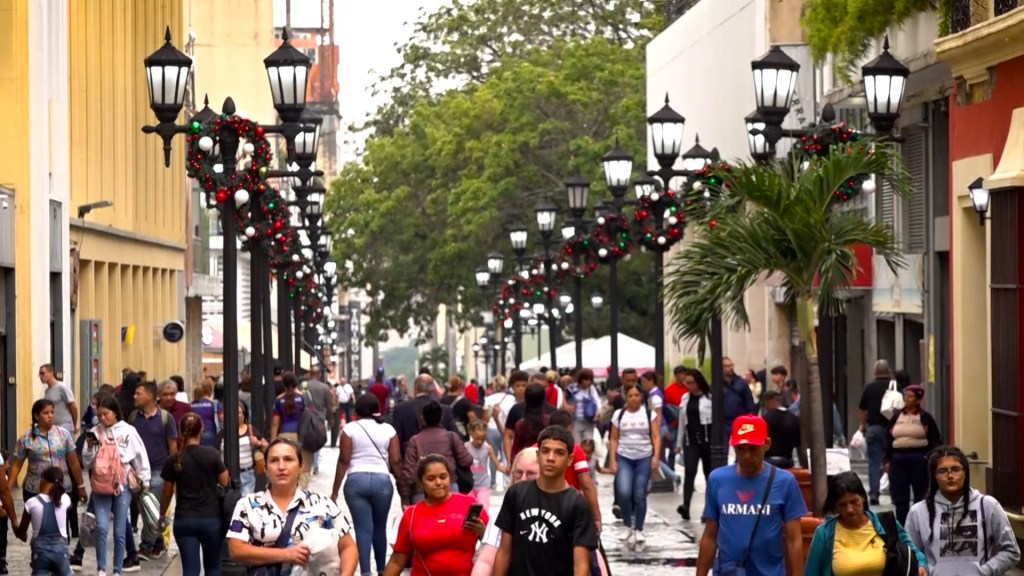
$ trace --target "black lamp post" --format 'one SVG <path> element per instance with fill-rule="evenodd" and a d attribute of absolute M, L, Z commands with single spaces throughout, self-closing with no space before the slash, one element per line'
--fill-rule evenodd
<path fill-rule="evenodd" d="M 525 253 L 528 242 L 528 229 L 524 226 L 515 226 L 510 229 L 509 234 L 510 240 L 518 269 L 525 265 Z M 519 313 L 514 313 L 513 318 L 513 328 L 514 362 L 515 369 L 518 369 L 522 362 L 522 315 Z"/>
<path fill-rule="evenodd" d="M 173 46 L 168 26 L 164 45 L 144 60 L 150 106 L 159 122 L 156 126 L 143 126 L 143 133 L 155 133 L 162 138 L 165 166 L 170 166 L 172 137 L 200 128 L 201 124 L 194 119 L 185 125 L 175 124 L 184 102 L 185 91 L 192 60 Z M 291 45 L 286 31 L 283 37 L 283 44 L 264 60 L 275 107 L 283 123 L 263 127 L 264 132 L 281 134 L 285 137 L 290 157 L 294 155 L 297 135 L 304 130 L 299 121 L 304 108 L 310 60 Z M 225 411 L 225 428 L 233 431 L 237 426 L 238 382 L 239 373 L 237 350 L 237 252 L 238 222 L 233 212 L 235 203 L 229 200 L 225 204 L 215 203 L 220 210 L 224 257 L 224 317 L 225 321 L 224 352 L 225 404 L 232 408 Z M 217 134 L 214 146 L 206 161 L 218 159 L 222 169 L 214 178 L 226 188 L 232 188 L 237 183 L 237 155 L 240 144 L 239 135 L 229 123 L 224 123 Z M 233 480 L 238 482 L 238 438 L 230 433 L 225 440 L 224 459 Z M 229 117 L 235 114 L 234 101 L 227 98 L 221 112 Z M 250 204 L 250 212 L 258 216 L 257 201 Z M 256 387 L 267 385 L 258 377 L 253 380 Z M 204 122 L 213 121 L 212 111 L 208 111 Z M 235 202 L 243 203 L 243 197 L 236 197 Z M 257 200 L 260 194 L 253 194 L 251 200 Z M 254 258 L 260 253 L 257 247 Z"/>
<path fill-rule="evenodd" d="M 501 276 L 504 269 L 504 264 L 505 258 L 501 253 L 493 252 L 487 256 L 487 267 L 489 274 L 489 286 L 493 294 L 499 291 L 501 286 Z M 504 374 L 506 370 L 506 345 L 507 337 L 505 323 L 499 325 L 495 320 L 495 329 L 498 333 L 497 337 L 500 342 L 495 353 L 501 356 L 495 360 L 495 369 L 496 373 Z"/>
<path fill-rule="evenodd" d="M 554 268 L 551 255 L 552 237 L 555 228 L 557 215 L 557 207 L 549 200 L 545 199 L 541 201 L 535 209 L 536 219 L 541 238 L 541 243 L 543 251 L 544 269 L 544 277 L 548 285 L 544 286 L 548 311 L 554 307 L 553 291 L 551 284 L 554 280 Z M 551 369 L 557 370 L 558 323 L 552 314 L 548 316 L 550 357 Z"/>
<path fill-rule="evenodd" d="M 584 233 L 585 226 L 584 215 L 587 207 L 590 182 L 580 175 L 576 175 L 565 182 L 570 212 L 572 219 L 571 233 L 565 240 Z M 581 263 L 580 254 L 577 249 L 573 254 L 574 276 L 574 291 L 573 298 L 576 311 L 574 315 L 575 369 L 582 369 L 583 316 L 582 311 L 582 275 L 579 269 Z M 566 236 L 567 229 L 563 231 L 563 236 Z"/>
<path fill-rule="evenodd" d="M 603 157 L 603 166 L 606 179 L 606 184 L 612 195 L 612 202 L 603 209 L 615 214 L 620 213 L 624 203 L 624 196 L 630 184 L 633 162 L 633 156 L 620 148 L 617 142 L 615 148 Z M 619 322 L 618 288 L 617 273 L 617 259 L 613 257 L 610 261 L 609 272 L 610 354 L 610 374 L 617 377 L 619 373 L 618 342 Z"/>

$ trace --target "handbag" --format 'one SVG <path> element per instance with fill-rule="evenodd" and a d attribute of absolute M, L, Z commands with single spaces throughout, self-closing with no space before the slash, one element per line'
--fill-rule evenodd
<path fill-rule="evenodd" d="M 472 470 L 468 467 L 464 467 L 459 464 L 456 456 L 457 452 L 454 443 L 455 434 L 449 431 L 449 437 L 452 448 L 453 459 L 456 467 L 455 474 L 459 493 L 464 494 L 468 494 L 473 491 L 474 481 Z"/>
<path fill-rule="evenodd" d="M 891 419 L 893 415 L 903 410 L 905 405 L 903 395 L 899 390 L 896 380 L 891 380 L 887 389 L 883 395 L 881 403 L 880 412 L 884 418 Z"/>
<path fill-rule="evenodd" d="M 299 511 L 299 507 L 294 507 L 288 514 L 286 520 L 276 541 L 273 547 L 282 549 L 286 547 L 290 538 L 295 519 Z M 278 576 L 282 573 L 283 563 L 276 563 L 265 565 L 247 567 L 246 576 Z"/>
<path fill-rule="evenodd" d="M 769 476 L 766 487 L 762 496 L 760 507 L 746 548 L 740 562 L 719 562 L 719 568 L 718 572 L 719 576 L 746 576 L 745 565 L 749 559 L 754 539 L 758 531 L 759 526 L 774 480 L 776 472 L 776 467 L 766 463 L 770 468 Z"/>
<path fill-rule="evenodd" d="M 916 556 L 909 545 L 899 541 L 897 521 L 893 512 L 883 512 L 878 514 L 879 519 L 885 531 L 884 537 L 886 550 L 885 557 L 885 566 L 882 572 L 883 576 L 915 576 L 918 572 L 918 564 Z"/>

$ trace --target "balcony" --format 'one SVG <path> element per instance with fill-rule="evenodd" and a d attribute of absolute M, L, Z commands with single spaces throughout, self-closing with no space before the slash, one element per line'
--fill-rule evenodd
<path fill-rule="evenodd" d="M 1024 0 L 948 0 L 948 27 L 950 34 L 935 41 L 936 56 L 950 65 L 954 78 L 961 78 L 968 86 L 988 81 L 991 67 L 1024 54 Z"/>

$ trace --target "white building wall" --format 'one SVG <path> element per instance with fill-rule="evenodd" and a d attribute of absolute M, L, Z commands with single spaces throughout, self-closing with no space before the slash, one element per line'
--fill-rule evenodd
<path fill-rule="evenodd" d="M 683 151 L 693 145 L 695 136 L 699 135 L 702 146 L 709 150 L 717 147 L 723 159 L 730 162 L 749 161 L 744 118 L 755 109 L 750 62 L 768 50 L 766 0 L 713 0 L 699 3 L 651 42 L 647 49 L 647 110 L 649 114 L 662 107 L 667 92 L 674 109 L 686 118 Z M 774 303 L 769 288 L 762 283 L 750 290 L 745 298 L 751 326 L 743 329 L 726 327 L 723 351 L 735 361 L 738 370 L 749 368 L 757 369 L 779 363 L 787 363 L 789 356 L 788 320 L 784 309 Z M 804 46 L 785 47 L 789 54 L 800 62 L 807 73 L 802 80 L 800 90 L 804 103 L 813 102 L 813 77 L 809 52 Z M 670 322 L 666 321 L 666 362 L 673 364 L 696 356 L 696 347 L 689 343 L 674 341 Z M 648 142 L 648 167 L 658 167 Z M 813 105 L 805 105 L 809 122 L 813 117 Z M 671 267 L 671 256 L 679 250 L 678 246 L 667 256 L 666 267 Z M 799 125 L 795 118 L 790 118 L 786 125 Z M 779 153 L 784 154 L 787 148 L 780 142 Z"/>
<path fill-rule="evenodd" d="M 32 260 L 37 264 L 31 267 L 31 282 L 34 289 L 31 295 L 31 333 L 34 368 L 52 361 L 50 335 L 50 240 L 49 236 L 50 200 L 60 202 L 63 206 L 59 250 L 63 257 L 62 317 L 63 333 L 59 344 L 63 349 L 65 378 L 70 380 L 75 372 L 71 353 L 70 276 L 69 212 L 74 208 L 69 205 L 69 139 L 67 77 L 67 0 L 32 0 L 29 4 L 28 30 L 29 86 L 28 111 L 30 125 L 34 127 L 30 140 L 29 167 L 30 189 L 35 191 L 48 190 L 44 194 L 34 193 L 29 200 L 30 226 L 39 231 L 31 247 Z M 44 387 L 37 380 L 33 387 L 35 396 L 41 397 Z"/>

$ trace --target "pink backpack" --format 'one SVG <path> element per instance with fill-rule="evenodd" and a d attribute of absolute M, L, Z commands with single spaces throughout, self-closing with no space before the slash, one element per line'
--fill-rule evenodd
<path fill-rule="evenodd" d="M 97 494 L 110 495 L 120 495 L 125 478 L 125 473 L 118 447 L 113 438 L 106 437 L 109 433 L 100 435 L 100 445 L 93 464 L 91 479 L 92 491 Z"/>

